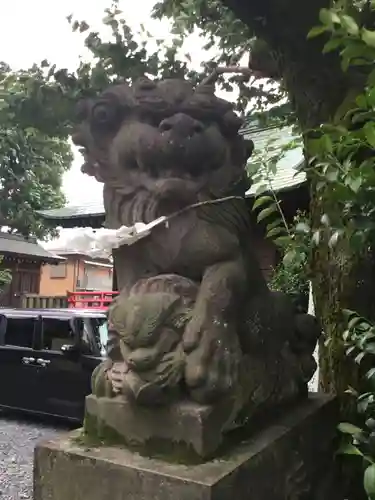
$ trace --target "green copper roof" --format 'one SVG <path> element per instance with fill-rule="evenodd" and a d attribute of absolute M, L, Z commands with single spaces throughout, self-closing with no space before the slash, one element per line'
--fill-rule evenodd
<path fill-rule="evenodd" d="M 269 174 L 270 187 L 276 192 L 298 187 L 306 181 L 306 176 L 304 172 L 297 171 L 297 168 L 302 164 L 304 160 L 302 147 L 296 147 L 296 148 L 286 151 L 283 157 L 277 162 L 275 174 Z M 281 129 L 276 127 L 260 129 L 252 126 L 243 130 L 244 137 L 254 140 L 254 152 L 252 156 L 249 160 L 248 165 L 251 168 L 252 163 L 259 153 L 261 154 L 263 159 L 270 159 L 278 151 L 265 151 L 270 145 L 274 148 L 281 148 L 297 137 L 293 132 L 292 127 L 285 127 Z M 261 183 L 254 183 L 247 194 L 251 196 L 256 192 Z"/>
<path fill-rule="evenodd" d="M 45 249 L 35 241 L 31 240 L 27 240 L 21 236 L 16 234 L 9 234 L 4 232 L 0 232 L 0 254 L 5 255 L 15 255 L 42 261 L 46 262 L 57 263 L 62 260 L 60 257 Z"/>
<path fill-rule="evenodd" d="M 95 202 L 91 202 L 83 205 L 72 205 L 61 208 L 38 211 L 39 214 L 48 219 L 69 219 L 89 217 L 93 217 L 104 216 L 104 210 L 103 203 L 100 199 Z"/>

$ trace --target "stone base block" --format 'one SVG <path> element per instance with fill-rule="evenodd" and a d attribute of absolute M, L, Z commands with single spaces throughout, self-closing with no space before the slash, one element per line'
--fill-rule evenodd
<path fill-rule="evenodd" d="M 147 458 L 126 448 L 114 447 L 86 447 L 81 444 L 74 433 L 38 445 L 35 450 L 34 477 L 34 500 L 233 500 L 335 500 L 340 498 L 335 481 L 335 464 L 334 459 L 337 416 L 335 400 L 326 397 L 312 396 L 309 400 L 267 429 L 255 435 L 252 439 L 242 442 L 216 459 L 199 465 L 185 465 L 169 462 L 156 458 Z"/>
<path fill-rule="evenodd" d="M 231 416 L 232 404 L 214 407 L 200 405 L 190 401 L 182 401 L 170 406 L 152 407 L 153 408 L 135 406 L 128 400 L 120 396 L 116 398 L 96 398 L 93 394 L 86 398 L 85 430 L 90 438 L 96 438 L 104 444 L 110 443 L 123 444 L 145 454 L 152 454 L 153 450 L 158 449 L 182 459 L 187 457 L 193 460 L 198 457 L 206 458 L 211 456 L 221 445 L 228 421 L 232 421 Z"/>

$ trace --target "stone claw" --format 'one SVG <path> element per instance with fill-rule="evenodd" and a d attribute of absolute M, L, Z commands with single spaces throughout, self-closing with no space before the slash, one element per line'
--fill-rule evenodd
<path fill-rule="evenodd" d="M 223 396 L 227 395 L 236 388 L 238 380 L 239 372 L 238 368 L 241 357 L 240 349 L 236 335 L 228 335 L 228 332 L 212 327 L 204 332 L 200 340 L 199 346 L 188 354 L 186 360 L 185 377 L 186 383 L 190 390 L 193 398 L 200 403 L 209 404 Z"/>
<path fill-rule="evenodd" d="M 198 325 L 196 320 L 194 317 L 188 324 L 185 330 L 183 337 L 183 348 L 186 353 L 190 353 L 198 347 L 202 334 L 202 326 Z"/>

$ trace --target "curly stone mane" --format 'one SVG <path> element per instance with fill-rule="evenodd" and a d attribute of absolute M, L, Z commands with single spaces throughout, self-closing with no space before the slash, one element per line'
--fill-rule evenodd
<path fill-rule="evenodd" d="M 168 80 L 154 82 L 142 77 L 131 87 L 124 83 L 106 90 L 97 100 L 82 102 L 79 107 L 80 124 L 73 135 L 73 141 L 83 148 L 85 160 L 82 170 L 104 183 L 104 201 L 107 217 L 107 226 L 115 228 L 121 225 L 131 225 L 137 222 L 148 222 L 198 201 L 220 197 L 236 192 L 243 195 L 249 186 L 245 171 L 246 162 L 251 153 L 253 146 L 251 141 L 246 141 L 237 133 L 243 121 L 233 112 L 231 104 L 216 97 L 212 86 L 198 86 L 195 90 L 188 81 Z"/>

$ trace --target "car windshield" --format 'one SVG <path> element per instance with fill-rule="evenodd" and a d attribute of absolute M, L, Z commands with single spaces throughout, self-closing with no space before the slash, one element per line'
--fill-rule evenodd
<path fill-rule="evenodd" d="M 106 350 L 108 339 L 108 322 L 106 318 L 93 318 L 92 322 L 96 344 L 102 356 L 105 356 L 107 351 Z"/>

